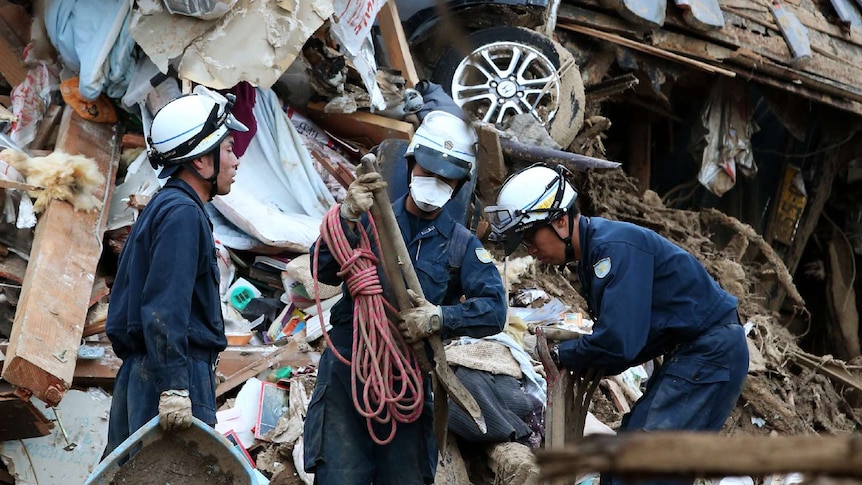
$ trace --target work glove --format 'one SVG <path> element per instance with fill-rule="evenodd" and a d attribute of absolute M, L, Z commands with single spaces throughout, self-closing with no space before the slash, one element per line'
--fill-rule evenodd
<path fill-rule="evenodd" d="M 188 390 L 168 390 L 162 392 L 160 396 L 158 408 L 159 416 L 159 424 L 165 431 L 176 430 L 190 427 L 192 422 L 192 406 Z"/>
<path fill-rule="evenodd" d="M 442 310 L 439 306 L 431 304 L 412 290 L 408 290 L 408 293 L 414 306 L 413 308 L 402 311 L 400 315 L 402 320 L 399 324 L 399 328 L 406 341 L 411 344 L 419 342 L 438 331 L 442 328 L 443 320 Z"/>
<path fill-rule="evenodd" d="M 373 191 L 384 189 L 388 185 L 376 171 L 371 173 L 363 174 L 351 183 L 347 190 L 345 198 L 341 204 L 340 211 L 340 215 L 345 219 L 352 222 L 357 222 L 363 213 L 370 209 L 374 202 Z"/>

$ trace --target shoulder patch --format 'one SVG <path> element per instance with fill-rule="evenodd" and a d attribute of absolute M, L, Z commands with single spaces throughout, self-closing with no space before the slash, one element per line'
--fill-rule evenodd
<path fill-rule="evenodd" d="M 606 277 L 609 273 L 612 267 L 610 257 L 605 257 L 593 265 L 594 271 L 597 278 L 602 279 Z"/>
<path fill-rule="evenodd" d="M 483 247 L 477 247 L 475 250 L 476 255 L 478 260 L 483 263 L 492 263 L 493 259 L 490 253 Z"/>

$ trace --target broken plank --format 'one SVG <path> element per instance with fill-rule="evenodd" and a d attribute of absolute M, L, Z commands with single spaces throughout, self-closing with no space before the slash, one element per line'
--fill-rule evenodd
<path fill-rule="evenodd" d="M 385 3 L 380 10 L 377 17 L 381 35 L 383 39 L 383 47 L 390 62 L 391 67 L 399 71 L 406 82 L 406 87 L 413 88 L 420 80 L 412 56 L 394 0 L 390 0 Z"/>
<path fill-rule="evenodd" d="M 22 399 L 12 393 L 5 392 L 0 394 L 0 431 L 0 442 L 38 437 L 48 435 L 53 425 L 31 402 Z"/>
<path fill-rule="evenodd" d="M 684 64 L 710 73 L 719 74 L 729 77 L 735 77 L 736 73 L 732 71 L 719 67 L 688 57 L 683 56 L 614 34 L 604 32 L 600 30 L 569 23 L 564 24 L 560 23 L 559 28 L 579 33 L 603 40 L 609 41 L 628 48 L 649 54 L 668 60 Z"/>
<path fill-rule="evenodd" d="M 862 378 L 849 372 L 845 364 L 830 358 L 820 357 L 797 350 L 793 350 L 790 354 L 798 364 L 824 375 L 833 381 L 847 387 L 851 387 L 862 392 Z"/>
<path fill-rule="evenodd" d="M 350 114 L 334 113 L 324 113 L 324 103 L 309 103 L 306 115 L 324 129 L 333 133 L 338 137 L 350 139 L 365 139 L 370 141 L 373 145 L 377 145 L 385 139 L 392 138 L 408 140 L 412 138 L 414 131 L 413 125 L 407 122 L 397 120 L 378 115 L 365 111 L 358 111 Z"/>
<path fill-rule="evenodd" d="M 242 384 L 248 379 L 268 369 L 274 370 L 288 365 L 295 368 L 311 365 L 315 362 L 309 353 L 299 352 L 296 341 L 291 341 L 282 347 L 266 346 L 257 347 L 253 346 L 229 347 L 221 353 L 217 369 L 218 373 L 226 377 L 225 381 L 219 384 L 216 390 L 216 396 L 218 397 Z"/>
<path fill-rule="evenodd" d="M 860 437 L 856 435 L 838 436 L 756 436 L 744 435 L 724 436 L 708 433 L 680 432 L 652 432 L 648 433 L 627 433 L 616 436 L 598 435 L 586 437 L 577 445 L 562 451 L 537 450 L 537 459 L 544 477 L 571 476 L 583 472 L 606 472 L 641 478 L 661 476 L 689 477 L 760 476 L 796 472 L 804 474 L 862 478 L 862 462 L 859 458 Z"/>
<path fill-rule="evenodd" d="M 101 252 L 106 219 L 101 211 L 77 211 L 67 201 L 51 200 L 37 223 L 28 266 L 15 316 L 2 378 L 19 388 L 20 393 L 34 395 L 51 406 L 58 404 L 72 382 L 78 348 L 94 283 L 94 276 Z M 87 156 L 95 160 L 106 181 L 106 187 L 97 189 L 94 195 L 101 200 L 105 212 L 109 208 L 119 157 L 120 138 L 117 125 L 95 123 L 82 119 L 67 105 L 62 118 L 57 148 L 67 153 Z"/>
<path fill-rule="evenodd" d="M 24 278 L 26 273 L 27 263 L 23 258 L 13 253 L 9 253 L 0 260 L 0 278 L 9 280 L 19 284 L 23 283 Z"/>

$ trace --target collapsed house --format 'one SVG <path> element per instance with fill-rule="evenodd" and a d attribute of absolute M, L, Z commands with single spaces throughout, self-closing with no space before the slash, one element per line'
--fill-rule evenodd
<path fill-rule="evenodd" d="M 67 6 L 73 2 L 1 4 L 0 72 L 7 91 L 0 94 L 1 145 L 27 149 L 29 162 L 3 159 L 6 223 L 0 232 L 3 254 L 3 379 L 0 455 L 8 471 L 0 473 L 0 483 L 53 483 L 59 462 L 65 475 L 86 477 L 96 464 L 105 442 L 87 436 L 105 434 L 111 384 L 119 364 L 102 332 L 116 257 L 136 215 L 160 185 L 145 156 L 147 118 L 163 103 L 196 84 L 235 93 L 256 122 L 234 190 L 209 208 L 222 255 L 222 283 L 230 344 L 219 364 L 220 431 L 231 432 L 267 475 L 310 480 L 301 469 L 301 422 L 312 388 L 326 312 L 341 292 L 333 287 L 313 295 L 307 250 L 328 207 L 341 198 L 360 154 L 388 139 L 408 140 L 414 131 L 403 110 L 404 93 L 445 56 L 441 36 L 398 36 L 397 12 L 387 3 L 379 13 L 386 57 L 394 71 L 373 69 L 363 38 L 352 38 L 354 50 L 337 51 L 330 37 L 332 6 L 239 1 L 212 19 L 177 15 L 155 2 L 115 3 L 96 45 L 112 47 L 95 60 L 81 39 L 59 37 L 60 26 L 73 31 L 93 16 Z M 580 168 L 583 212 L 651 227 L 699 257 L 724 288 L 740 298 L 740 311 L 749 324 L 753 363 L 741 402 L 726 426 L 727 433 L 768 434 L 849 433 L 862 424 L 858 398 L 862 383 L 854 359 L 860 356 L 855 263 L 862 253 L 857 149 L 862 93 L 857 85 L 862 22 L 857 6 L 838 0 L 717 2 L 718 10 L 699 10 L 713 2 L 609 2 L 569 0 L 551 3 L 556 17 L 513 16 L 520 27 L 550 27 L 561 46 L 559 73 L 576 77 L 584 96 L 572 95 L 569 131 L 526 139 L 523 129 L 479 130 L 482 146 L 505 145 L 480 160 L 478 197 L 487 204 L 508 172 L 538 157 L 573 164 L 571 154 L 622 162 L 622 172 Z M 585 309 L 569 273 L 519 258 L 501 269 L 512 286 L 513 307 L 535 307 L 517 312 L 526 327 L 558 319 L 561 312 Z M 538 480 L 529 447 L 501 443 L 472 455 L 463 449 L 468 461 L 446 469 L 447 484 L 488 473 L 510 484 Z M 612 429 L 640 391 L 635 374 L 604 381 L 591 411 Z M 501 15 L 495 10 L 451 20 L 466 30 Z M 259 413 L 265 400 L 283 404 L 281 414 L 267 417 Z M 546 152 L 512 150 L 512 131 L 524 145 L 546 147 Z M 491 347 L 502 367 L 513 369 L 510 353 Z M 477 366 L 471 355 L 453 355 L 450 361 Z M 531 334 L 510 329 L 530 351 Z M 78 166 L 64 184 L 57 171 Z M 57 152 L 87 157 L 80 165 Z M 322 314 L 316 311 L 315 296 L 324 301 Z"/>

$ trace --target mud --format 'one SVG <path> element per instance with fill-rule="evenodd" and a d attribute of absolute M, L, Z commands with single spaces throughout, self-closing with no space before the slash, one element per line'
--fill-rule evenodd
<path fill-rule="evenodd" d="M 194 444 L 167 437 L 160 440 L 156 445 L 146 446 L 114 474 L 111 485 L 164 485 L 170 483 L 192 485 L 229 485 L 243 483 L 239 471 L 228 469 L 220 469 L 218 461 L 215 456 L 201 452 Z"/>

